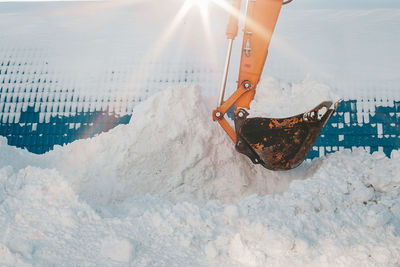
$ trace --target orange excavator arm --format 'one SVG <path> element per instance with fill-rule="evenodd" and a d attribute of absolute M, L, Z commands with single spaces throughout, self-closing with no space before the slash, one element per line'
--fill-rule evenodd
<path fill-rule="evenodd" d="M 234 142 L 236 142 L 236 135 L 233 129 L 223 117 L 226 112 L 234 105 L 238 108 L 249 108 L 250 103 L 254 97 L 256 87 L 260 79 L 268 53 L 268 49 L 277 20 L 283 3 L 282 0 L 249 0 L 247 6 L 246 20 L 244 30 L 244 34 L 238 84 L 237 90 L 224 103 L 223 99 L 225 90 L 227 73 L 233 41 L 237 35 L 239 12 L 241 4 L 241 0 L 234 0 L 232 3 L 233 13 L 232 11 L 226 33 L 229 40 L 227 62 L 225 68 L 224 78 L 221 87 L 221 93 L 217 109 L 214 112 L 213 118 L 220 123 L 220 124 Z"/>
<path fill-rule="evenodd" d="M 282 5 L 287 4 L 293 0 L 247 0 L 247 6 L 238 83 L 236 90 L 228 99 L 224 100 L 225 90 L 233 42 L 238 32 L 238 20 L 241 0 L 233 0 L 231 14 L 226 34 L 229 41 L 226 61 L 217 108 L 213 112 L 213 120 L 218 122 L 234 143 L 237 151 L 247 156 L 256 164 L 260 164 L 266 168 L 273 170 L 287 170 L 297 167 L 303 162 L 329 118 L 334 114 L 340 102 L 334 104 L 329 101 L 323 102 L 310 111 L 288 118 L 247 118 L 249 114 L 248 110 L 256 92 L 256 88 L 261 76 L 267 56 L 270 43 Z M 231 106 L 235 106 L 234 119 L 235 127 L 233 128 L 224 116 Z"/>

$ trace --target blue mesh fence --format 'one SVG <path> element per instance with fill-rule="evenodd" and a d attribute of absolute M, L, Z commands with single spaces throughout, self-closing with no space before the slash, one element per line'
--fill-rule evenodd
<path fill-rule="evenodd" d="M 88 138 L 107 131 L 120 124 L 126 124 L 131 120 L 134 105 L 155 92 L 150 92 L 148 88 L 156 88 L 160 90 L 183 83 L 190 84 L 200 84 L 204 87 L 217 83 L 211 78 L 220 74 L 212 70 L 195 70 L 189 67 L 185 69 L 177 63 L 174 72 L 155 72 L 159 77 L 153 77 L 142 85 L 139 91 L 145 93 L 136 97 L 132 95 L 124 96 L 118 96 L 114 90 L 130 82 L 123 80 L 118 84 L 120 76 L 124 76 L 125 71 L 118 72 L 110 71 L 111 79 L 102 88 L 94 87 L 95 91 L 86 95 L 80 94 L 76 89 L 65 89 L 72 82 L 64 77 L 52 74 L 49 66 L 41 61 L 36 66 L 27 61 L 21 60 L 0 59 L 0 135 L 6 137 L 9 145 L 24 148 L 34 153 L 41 154 L 53 149 L 54 145 L 62 145 L 70 143 L 77 139 Z M 359 99 L 344 101 L 324 129 L 308 157 L 313 158 L 344 149 L 351 149 L 355 147 L 362 147 L 371 152 L 382 151 L 389 157 L 391 152 L 400 148 L 400 103 L 396 97 L 398 90 L 394 86 L 392 90 L 385 90 L 379 93 L 385 96 L 385 100 L 373 98 L 371 90 L 363 90 L 372 96 Z M 396 93 L 393 97 L 389 97 L 392 92 Z M 36 71 L 39 65 L 42 71 Z"/>
<path fill-rule="evenodd" d="M 53 149 L 54 145 L 62 145 L 70 143 L 75 140 L 92 137 L 100 133 L 108 131 L 118 125 L 123 124 L 128 124 L 132 116 L 131 114 L 121 116 L 108 110 L 91 112 L 80 112 L 73 116 L 52 116 L 48 122 L 39 122 L 39 112 L 35 112 L 35 107 L 30 106 L 27 110 L 21 112 L 18 123 L 1 119 L 2 115 L 0 112 L 0 135 L 5 136 L 9 145 L 27 149 L 28 151 L 39 154 L 44 153 Z M 400 145 L 400 102 L 394 102 L 393 107 L 375 107 L 375 114 L 369 114 L 369 123 L 359 123 L 357 116 L 357 101 L 353 100 L 349 100 L 342 103 L 337 112 L 330 120 L 323 130 L 311 152 L 309 153 L 308 158 L 313 158 L 343 149 L 351 149 L 355 147 L 363 147 L 371 152 L 378 151 L 383 151 L 388 157 L 393 150 L 399 149 Z M 348 115 L 348 119 L 344 118 Z"/>

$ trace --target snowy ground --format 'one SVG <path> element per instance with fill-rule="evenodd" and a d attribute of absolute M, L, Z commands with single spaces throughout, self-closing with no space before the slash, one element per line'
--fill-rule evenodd
<path fill-rule="evenodd" d="M 396 152 L 390 160 L 380 153 L 371 155 L 361 150 L 353 152 L 344 151 L 304 164 L 297 169 L 287 172 L 272 172 L 251 164 L 247 158 L 237 153 L 228 139 L 210 118 L 209 106 L 210 98 L 201 96 L 201 89 L 194 87 L 181 87 L 168 90 L 156 95 L 136 108 L 136 120 L 129 125 L 119 127 L 92 139 L 78 141 L 39 157 L 7 146 L 4 138 L 1 143 L 0 172 L 0 264 L 118 266 L 264 266 L 323 265 L 394 266 L 400 263 L 400 153 Z"/>

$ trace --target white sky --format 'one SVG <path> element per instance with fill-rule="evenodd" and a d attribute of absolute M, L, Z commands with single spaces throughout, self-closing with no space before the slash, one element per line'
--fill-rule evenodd
<path fill-rule="evenodd" d="M 98 1 L 100 0 L 0 0 L 0 2 L 77 2 Z"/>
<path fill-rule="evenodd" d="M 345 8 L 392 8 L 397 7 L 395 8 L 400 8 L 400 0 L 295 0 L 290 4 L 307 7 L 330 8 L 338 8 L 336 7 Z"/>
<path fill-rule="evenodd" d="M 400 0 L 295 0 L 290 4 L 296 7 L 317 8 L 400 8 Z M 38 2 L 63 1 L 67 1 L 71 2 L 76 1 L 100 1 L 98 0 L 0 0 L 0 2 Z M 107 1 L 113 1 L 111 0 L 104 0 Z M 167 0 L 160 0 L 163 1 L 169 1 Z"/>

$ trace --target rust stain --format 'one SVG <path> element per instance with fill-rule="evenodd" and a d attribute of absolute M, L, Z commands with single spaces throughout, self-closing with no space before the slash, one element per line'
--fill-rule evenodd
<path fill-rule="evenodd" d="M 273 170 L 286 170 L 294 168 L 302 163 L 311 149 L 318 137 L 320 132 L 328 119 L 332 116 L 336 109 L 331 109 L 319 120 L 316 116 L 310 116 L 312 112 L 316 113 L 323 107 L 329 108 L 332 103 L 328 102 L 323 102 L 310 112 L 283 119 L 259 118 L 235 118 L 236 131 L 239 139 L 248 145 L 237 145 L 236 149 L 240 152 L 246 155 L 255 163 L 260 163 L 266 168 Z M 307 120 L 302 119 L 306 116 Z"/>

